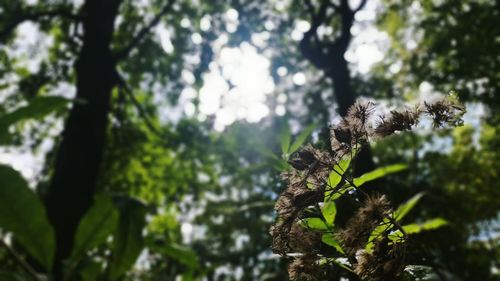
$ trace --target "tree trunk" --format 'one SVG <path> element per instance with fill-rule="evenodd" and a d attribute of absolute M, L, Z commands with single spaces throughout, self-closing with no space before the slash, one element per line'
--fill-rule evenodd
<path fill-rule="evenodd" d="M 327 74 L 333 85 L 333 89 L 334 93 L 338 106 L 338 112 L 342 117 L 346 117 L 349 107 L 355 103 L 356 95 L 353 91 L 351 85 L 351 80 L 347 62 L 342 55 L 345 53 L 345 50 L 332 58 L 332 63 L 330 69 Z"/>
<path fill-rule="evenodd" d="M 55 280 L 60 280 L 62 271 L 62 261 L 69 256 L 72 248 L 75 232 L 80 219 L 92 203 L 100 164 L 102 159 L 107 125 L 111 92 L 115 84 L 115 64 L 110 46 L 114 29 L 114 23 L 121 0 L 86 0 L 83 9 L 83 26 L 84 30 L 83 45 L 75 65 L 76 75 L 77 99 L 70 112 L 62 135 L 62 139 L 56 159 L 54 172 L 47 196 L 47 205 L 49 218 L 54 227 L 56 235 L 56 253 L 54 265 Z"/>
<path fill-rule="evenodd" d="M 350 106 L 352 106 L 355 102 L 357 97 L 356 93 L 352 90 L 350 73 L 348 68 L 348 64 L 344 57 L 345 49 L 336 52 L 332 59 L 332 63 L 327 74 L 332 81 L 334 94 L 338 105 L 338 112 L 342 117 L 346 116 Z M 354 175 L 358 176 L 374 169 L 375 165 L 372 158 L 371 150 L 369 146 L 365 146 L 360 151 L 354 164 Z M 348 43 L 344 45 L 347 47 Z"/>

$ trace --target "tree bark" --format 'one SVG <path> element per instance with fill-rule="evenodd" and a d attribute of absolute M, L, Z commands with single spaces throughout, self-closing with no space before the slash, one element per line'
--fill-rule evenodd
<path fill-rule="evenodd" d="M 338 106 L 338 113 L 344 118 L 347 114 L 348 110 L 355 102 L 357 96 L 352 89 L 351 84 L 351 79 L 350 74 L 347 63 L 343 56 L 346 51 L 339 51 L 339 54 L 334 56 L 332 59 L 330 67 L 327 71 L 327 76 L 331 81 L 333 85 L 333 90 Z"/>
<path fill-rule="evenodd" d="M 355 102 L 357 97 L 356 93 L 352 90 L 350 73 L 348 68 L 348 64 L 343 55 L 345 51 L 338 52 L 338 56 L 333 56 L 332 63 L 328 76 L 332 80 L 334 94 L 338 105 L 338 112 L 342 117 L 346 116 L 349 109 Z M 365 146 L 360 150 L 354 163 L 354 175 L 358 176 L 374 169 L 375 165 L 372 158 L 371 150 L 369 146 Z"/>
<path fill-rule="evenodd" d="M 62 262 L 70 255 L 77 226 L 83 215 L 92 203 L 96 187 L 98 173 L 103 153 L 110 103 L 111 92 L 115 84 L 115 62 L 110 48 L 114 27 L 115 20 L 121 0 L 87 0 L 84 4 L 83 11 L 83 23 L 84 31 L 83 44 L 78 58 L 75 64 L 76 75 L 77 99 L 70 112 L 62 136 L 62 140 L 57 153 L 54 172 L 46 199 L 49 218 L 54 227 L 56 236 L 56 254 L 54 264 L 54 269 L 55 280 L 61 280 L 62 268 Z"/>
<path fill-rule="evenodd" d="M 319 69 L 323 70 L 332 83 L 334 95 L 338 105 L 337 111 L 342 117 L 346 116 L 349 109 L 356 101 L 357 95 L 352 89 L 350 73 L 347 62 L 344 55 L 350 44 L 352 37 L 350 30 L 354 22 L 354 15 L 358 11 L 366 4 L 366 0 L 363 0 L 357 8 L 353 10 L 350 8 L 347 0 L 341 0 L 339 5 L 335 5 L 334 11 L 339 18 L 341 23 L 340 35 L 332 42 L 320 42 L 317 36 L 317 28 L 322 24 L 329 24 L 327 14 L 328 4 L 333 5 L 327 0 L 322 2 L 316 13 L 311 4 L 307 1 L 312 18 L 311 23 L 311 29 L 305 33 L 300 45 L 300 49 L 303 56 Z M 358 154 L 354 165 L 354 174 L 357 176 L 371 170 L 375 167 L 369 146 L 365 146 Z"/>

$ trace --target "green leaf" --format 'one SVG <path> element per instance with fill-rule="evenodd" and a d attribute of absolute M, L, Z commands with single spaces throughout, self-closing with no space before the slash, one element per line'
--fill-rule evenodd
<path fill-rule="evenodd" d="M 331 172 L 330 173 L 328 179 L 328 180 L 327 184 L 328 188 L 334 188 L 341 182 L 342 178 L 342 177 L 338 172 L 340 171 L 336 170 Z"/>
<path fill-rule="evenodd" d="M 290 147 L 291 141 L 291 134 L 288 124 L 283 130 L 280 136 L 281 145 L 282 153 L 283 155 L 287 155 Z"/>
<path fill-rule="evenodd" d="M 20 121 L 30 119 L 38 119 L 43 117 L 48 114 L 66 107 L 66 105 L 71 101 L 65 98 L 59 97 L 35 97 L 30 101 L 28 105 L 19 108 L 11 112 L 0 117 L 0 143 L 5 144 L 10 142 L 12 137 L 9 131 L 9 127 L 14 124 Z"/>
<path fill-rule="evenodd" d="M 22 176 L 16 171 L 10 167 L 5 165 L 0 165 L 0 228 L 6 231 L 12 232 L 16 241 L 24 247 L 27 252 L 43 266 L 46 270 L 50 271 L 52 266 L 55 246 L 55 241 L 54 232 L 48 220 L 45 208 L 42 203 L 32 190 L 29 189 L 28 185 Z"/>
<path fill-rule="evenodd" d="M 410 224 L 402 226 L 405 231 L 408 235 L 420 233 L 420 232 L 430 230 L 436 229 L 443 226 L 448 224 L 449 223 L 445 220 L 441 218 L 436 218 L 424 222 L 422 223 L 418 223 Z M 400 240 L 403 236 L 402 231 L 398 230 L 389 235 L 388 237 L 391 241 L 396 242 Z"/>
<path fill-rule="evenodd" d="M 365 246 L 365 250 L 370 254 L 373 250 L 374 245 L 374 241 L 384 233 L 393 227 L 393 224 L 389 222 L 385 220 L 379 224 L 371 233 Z"/>
<path fill-rule="evenodd" d="M 289 169 L 289 165 L 286 160 L 282 158 L 277 156 L 270 150 L 266 148 L 258 147 L 257 146 L 257 150 L 264 156 L 268 157 L 270 161 L 269 162 L 273 167 L 274 168 L 279 171 L 285 171 Z"/>
<path fill-rule="evenodd" d="M 305 141 L 312 133 L 316 126 L 313 124 L 311 124 L 303 130 L 295 140 L 291 146 L 288 152 L 288 154 L 291 154 L 297 150 Z"/>
<path fill-rule="evenodd" d="M 340 161 L 335 167 L 337 171 L 338 171 L 342 174 L 344 174 L 347 170 L 351 162 L 351 158 L 349 154 L 348 156 L 344 156 Z"/>
<path fill-rule="evenodd" d="M 323 230 L 328 230 L 328 227 L 322 219 L 318 218 L 304 218 L 306 219 L 302 219 L 300 222 L 303 227 L 315 230 L 320 230 L 325 231 Z"/>
<path fill-rule="evenodd" d="M 348 184 L 346 184 L 334 192 L 334 190 L 333 189 L 329 189 L 325 191 L 324 197 L 325 197 L 324 201 L 326 202 L 329 201 L 333 201 L 337 199 L 341 196 L 347 192 L 351 190 L 353 190 L 355 189 Z"/>
<path fill-rule="evenodd" d="M 289 164 L 285 160 L 281 159 L 276 159 L 272 158 L 273 166 L 276 170 L 281 172 L 289 170 L 290 168 Z"/>
<path fill-rule="evenodd" d="M 145 223 L 145 219 L 146 209 L 143 203 L 135 199 L 127 197 L 118 197 L 114 199 L 120 212 L 118 228 L 114 236 L 114 243 L 112 252 L 113 256 L 110 266 L 110 280 L 116 280 L 134 264 L 144 247 L 144 241 L 142 233 Z"/>
<path fill-rule="evenodd" d="M 338 266 L 348 271 L 349 272 L 354 274 L 354 271 L 347 265 L 342 262 L 338 259 L 333 259 L 332 262 L 336 264 Z"/>
<path fill-rule="evenodd" d="M 372 181 L 385 176 L 389 174 L 398 172 L 407 168 L 408 167 L 404 164 L 396 164 L 388 166 L 379 168 L 367 173 L 366 173 L 359 177 L 354 179 L 353 181 L 355 185 L 359 187 L 360 186 L 367 182 Z"/>
<path fill-rule="evenodd" d="M 324 203 L 321 209 L 322 214 L 328 226 L 333 226 L 334 224 L 335 219 L 337 211 L 335 202 L 333 201 L 328 201 Z"/>
<path fill-rule="evenodd" d="M 445 220 L 441 218 L 436 218 L 420 223 L 411 224 L 407 225 L 404 225 L 403 228 L 407 234 L 414 234 L 418 233 L 422 231 L 431 230 L 441 227 L 448 224 L 449 223 Z"/>
<path fill-rule="evenodd" d="M 334 166 L 332 171 L 330 172 L 328 180 L 328 185 L 330 188 L 334 188 L 341 182 L 343 174 L 346 172 L 349 166 L 351 159 L 350 157 L 343 157 L 338 164 Z"/>
<path fill-rule="evenodd" d="M 421 192 L 415 195 L 406 202 L 400 205 L 394 214 L 394 219 L 397 221 L 401 221 L 416 205 L 422 197 L 425 194 Z"/>
<path fill-rule="evenodd" d="M 322 235 L 322 242 L 328 245 L 333 247 L 340 253 L 345 254 L 345 252 L 339 243 L 339 242 L 334 239 L 332 234 L 331 233 L 327 233 Z"/>
<path fill-rule="evenodd" d="M 171 245 L 167 245 L 163 248 L 163 252 L 167 255 L 174 259 L 190 268 L 196 268 L 199 266 L 198 261 L 197 254 L 191 249 L 187 247 L 181 245 L 175 244 L 169 244 Z"/>
<path fill-rule="evenodd" d="M 82 281 L 93 281 L 98 280 L 99 275 L 100 275 L 103 270 L 102 265 L 99 263 L 94 261 L 90 261 L 84 265 L 79 271 L 81 278 Z"/>
<path fill-rule="evenodd" d="M 91 208 L 86 213 L 80 222 L 76 232 L 74 245 L 72 249 L 71 258 L 73 263 L 77 262 L 84 256 L 86 252 L 96 247 L 105 242 L 108 236 L 115 230 L 118 218 L 118 212 L 111 198 L 105 195 L 97 195 Z"/>

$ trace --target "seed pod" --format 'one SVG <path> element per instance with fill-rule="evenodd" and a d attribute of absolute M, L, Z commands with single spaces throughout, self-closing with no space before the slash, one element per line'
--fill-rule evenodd
<path fill-rule="evenodd" d="M 301 160 L 299 159 L 292 159 L 294 160 L 289 160 L 288 163 L 294 168 L 298 170 L 304 170 L 308 168 L 308 165 Z"/>
<path fill-rule="evenodd" d="M 309 151 L 305 150 L 301 150 L 303 151 L 299 151 L 298 154 L 300 158 L 305 164 L 310 165 L 315 161 L 316 161 L 316 156 L 315 158 L 314 154 Z"/>

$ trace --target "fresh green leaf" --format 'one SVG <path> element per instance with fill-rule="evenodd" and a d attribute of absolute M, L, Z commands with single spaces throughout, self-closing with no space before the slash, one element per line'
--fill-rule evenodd
<path fill-rule="evenodd" d="M 288 152 L 288 154 L 292 154 L 294 152 L 305 142 L 307 138 L 311 135 L 315 128 L 315 125 L 311 124 L 313 125 L 310 125 L 303 130 L 295 140 L 291 146 Z"/>
<path fill-rule="evenodd" d="M 344 174 L 347 170 L 351 162 L 351 158 L 349 154 L 348 156 L 344 156 L 335 167 L 337 171 L 338 171 L 342 174 Z"/>
<path fill-rule="evenodd" d="M 328 179 L 327 186 L 330 188 L 334 188 L 341 182 L 342 178 L 342 176 L 338 173 L 341 173 L 337 170 L 333 170 L 335 171 L 330 172 Z"/>
<path fill-rule="evenodd" d="M 403 228 L 407 234 L 414 234 L 418 233 L 422 231 L 435 229 L 443 226 L 449 223 L 445 220 L 441 218 L 436 218 L 420 223 L 410 224 L 408 225 L 404 225 Z"/>
<path fill-rule="evenodd" d="M 283 130 L 280 136 L 281 145 L 282 153 L 283 155 L 287 155 L 290 148 L 291 140 L 291 133 L 288 125 Z"/>
<path fill-rule="evenodd" d="M 163 248 L 163 252 L 167 255 L 185 265 L 190 268 L 194 268 L 198 267 L 198 261 L 196 253 L 191 249 L 187 247 L 181 245 L 175 244 L 169 244 L 171 245 L 167 245 Z"/>
<path fill-rule="evenodd" d="M 391 241 L 396 243 L 404 241 L 404 239 L 403 241 L 404 236 L 400 230 L 397 230 L 389 234 L 388 235 L 388 239 L 392 240 Z"/>
<path fill-rule="evenodd" d="M 354 272 L 349 266 L 344 263 L 339 259 L 333 259 L 332 262 L 334 263 L 338 266 L 344 269 L 349 272 L 354 274 Z"/>
<path fill-rule="evenodd" d="M 54 255 L 55 243 L 54 232 L 48 220 L 45 208 L 42 203 L 32 190 L 30 190 L 27 183 L 19 173 L 10 167 L 5 165 L 0 165 L 0 227 L 5 231 L 11 231 L 16 241 L 23 246 L 30 255 L 35 259 L 47 270 L 51 270 Z"/>
<path fill-rule="evenodd" d="M 115 201 L 120 213 L 118 227 L 114 236 L 114 243 L 112 251 L 113 257 L 110 267 L 110 280 L 116 280 L 133 265 L 144 247 L 144 241 L 142 233 L 145 223 L 145 218 L 146 210 L 143 203 L 135 199 L 127 197 L 116 197 Z"/>
<path fill-rule="evenodd" d="M 322 219 L 318 218 L 306 218 L 302 220 L 301 219 L 301 224 L 303 227 L 315 230 L 320 230 L 325 231 L 323 230 L 328 230 L 328 227 Z"/>
<path fill-rule="evenodd" d="M 342 188 L 338 190 L 338 194 L 333 194 L 335 195 L 330 196 L 333 188 L 334 188 L 342 181 L 342 177 L 343 175 L 347 170 L 350 164 L 351 160 L 351 158 L 346 156 L 340 160 L 338 164 L 334 166 L 332 171 L 330 173 L 328 179 L 328 183 L 327 183 L 329 188 L 325 193 L 325 202 L 331 200 L 335 200 L 348 190 Z"/>
<path fill-rule="evenodd" d="M 385 232 L 392 228 L 393 226 L 394 225 L 386 220 L 385 220 L 379 224 L 371 233 L 365 246 L 365 250 L 370 254 L 373 250 L 375 240 L 379 237 Z"/>
<path fill-rule="evenodd" d="M 359 177 L 354 179 L 353 181 L 355 185 L 359 187 L 360 186 L 367 182 L 372 181 L 385 176 L 389 174 L 395 173 L 403 170 L 407 168 L 408 167 L 404 164 L 396 164 L 388 166 L 379 168 L 367 173 L 366 173 Z"/>
<path fill-rule="evenodd" d="M 325 202 L 329 201 L 333 201 L 337 199 L 341 196 L 347 192 L 351 190 L 353 190 L 355 189 L 348 184 L 346 184 L 334 192 L 334 190 L 332 189 L 328 189 L 326 190 L 324 195 L 325 199 L 324 200 Z"/>
<path fill-rule="evenodd" d="M 335 202 L 333 201 L 328 201 L 324 203 L 321 209 L 322 214 L 328 226 L 333 226 L 334 224 L 337 211 Z"/>
<path fill-rule="evenodd" d="M 258 147 L 257 146 L 257 150 L 263 155 L 269 158 L 270 162 L 270 163 L 273 167 L 274 168 L 279 171 L 285 171 L 289 169 L 289 165 L 286 160 L 282 158 L 277 156 L 270 150 L 266 148 Z"/>
<path fill-rule="evenodd" d="M 326 233 L 322 235 L 322 242 L 328 245 L 333 247 L 340 253 L 345 254 L 345 252 L 339 243 L 339 242 L 334 239 L 332 234 L 330 233 Z"/>
<path fill-rule="evenodd" d="M 5 144 L 10 142 L 12 137 L 9 131 L 9 127 L 14 124 L 20 121 L 30 119 L 38 119 L 43 117 L 55 111 L 65 108 L 67 104 L 71 101 L 65 98 L 59 97 L 52 97 L 49 96 L 45 97 L 36 97 L 31 100 L 28 105 L 19 108 L 11 112 L 4 115 L 0 116 L 0 143 Z"/>
<path fill-rule="evenodd" d="M 78 261 L 84 256 L 86 252 L 96 247 L 105 242 L 108 236 L 115 230 L 118 218 L 118 212 L 111 198 L 105 195 L 99 195 L 95 197 L 93 205 L 86 213 L 80 222 L 76 232 L 74 245 L 71 254 L 72 263 Z"/>
<path fill-rule="evenodd" d="M 449 223 L 445 220 L 441 218 L 436 218 L 424 222 L 422 223 L 418 223 L 410 224 L 402 226 L 404 230 L 408 235 L 420 233 L 420 232 L 430 230 L 436 229 L 443 226 L 448 224 Z M 389 235 L 388 238 L 395 242 L 399 241 L 403 236 L 402 231 L 398 230 Z"/>
<path fill-rule="evenodd" d="M 397 221 L 401 221 L 416 205 L 425 193 L 418 193 L 411 198 L 406 202 L 400 205 L 394 214 L 394 219 Z"/>

